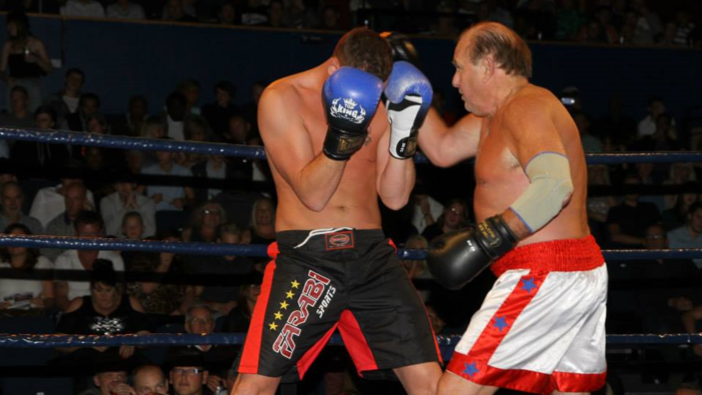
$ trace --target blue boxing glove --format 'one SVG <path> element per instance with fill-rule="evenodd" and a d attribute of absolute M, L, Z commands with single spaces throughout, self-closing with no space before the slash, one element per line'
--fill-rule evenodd
<path fill-rule="evenodd" d="M 368 134 L 367 129 L 377 109 L 383 89 L 383 83 L 378 77 L 355 68 L 347 67 L 341 67 L 328 78 L 323 87 L 323 101 L 328 128 L 323 147 L 324 154 L 332 160 L 347 160 L 362 147 Z"/>
<path fill-rule="evenodd" d="M 396 61 L 385 89 L 385 94 L 387 98 L 387 108 L 388 118 L 391 125 L 390 152 L 393 157 L 400 159 L 411 158 L 416 152 L 418 131 L 423 123 L 432 102 L 433 92 L 430 82 L 421 71 L 407 61 Z"/>

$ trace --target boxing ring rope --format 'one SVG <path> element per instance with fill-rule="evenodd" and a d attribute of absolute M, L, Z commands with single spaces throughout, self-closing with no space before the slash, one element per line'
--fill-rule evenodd
<path fill-rule="evenodd" d="M 7 139 L 56 144 L 63 144 L 143 151 L 166 151 L 242 157 L 250 159 L 265 159 L 264 147 L 154 139 L 135 137 L 104 135 L 60 130 L 48 131 L 33 128 L 23 129 L 0 127 L 0 140 Z M 82 238 L 74 237 L 2 235 L 0 239 L 0 247 L 56 248 L 65 249 L 165 252 L 195 255 L 233 255 L 257 257 L 266 257 L 266 245 L 240 245 L 182 242 L 137 241 L 108 238 Z M 205 344 L 242 345 L 246 334 L 217 334 L 209 335 L 176 334 L 122 335 L 109 336 L 0 334 L 0 347 L 25 348 L 40 348 L 131 345 L 150 346 Z M 587 164 L 654 163 L 702 162 L 702 152 L 659 152 L 655 153 L 626 153 L 586 154 Z M 655 334 L 607 335 L 607 343 L 611 345 L 644 344 L 702 344 L 702 333 L 696 334 Z M 648 259 L 697 258 L 702 256 L 702 249 L 678 249 L 674 250 L 603 250 L 604 259 L 612 261 Z M 426 258 L 426 250 L 398 250 L 399 259 L 421 260 Z M 453 348 L 460 339 L 460 335 L 437 336 L 437 341 L 442 348 Z M 418 154 L 415 158 L 416 163 L 429 163 L 425 156 Z M 330 344 L 342 344 L 340 336 L 335 334 L 330 340 Z"/>

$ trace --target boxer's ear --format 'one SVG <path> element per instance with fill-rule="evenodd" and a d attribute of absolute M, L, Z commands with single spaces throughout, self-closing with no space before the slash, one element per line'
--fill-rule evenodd
<path fill-rule="evenodd" d="M 341 67 L 340 64 L 339 60 L 335 57 L 331 57 L 329 63 L 327 70 L 330 76 L 335 72 Z"/>
<path fill-rule="evenodd" d="M 496 69 L 495 61 L 492 55 L 489 54 L 482 57 L 479 64 L 483 82 L 487 82 L 494 76 Z"/>

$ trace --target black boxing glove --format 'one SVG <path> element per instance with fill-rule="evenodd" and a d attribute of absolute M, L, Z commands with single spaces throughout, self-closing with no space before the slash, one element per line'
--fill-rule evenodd
<path fill-rule="evenodd" d="M 430 243 L 427 260 L 429 269 L 436 280 L 446 288 L 454 290 L 460 289 L 466 284 L 471 281 L 495 260 L 509 251 L 518 243 L 517 238 L 505 223 L 501 216 L 497 215 L 487 219 L 475 228 L 466 228 L 444 234 L 435 239 Z"/>
<path fill-rule="evenodd" d="M 419 69 L 421 69 L 421 64 L 418 52 L 408 37 L 403 34 L 395 32 L 384 32 L 380 34 L 391 47 L 393 59 L 395 61 L 403 60 L 409 62 Z"/>
<path fill-rule="evenodd" d="M 378 77 L 364 71 L 350 67 L 341 67 L 328 78 L 324 85 L 322 95 L 328 128 L 323 147 L 324 154 L 331 159 L 340 161 L 347 160 L 362 147 L 368 134 L 367 129 L 378 107 L 384 84 Z"/>

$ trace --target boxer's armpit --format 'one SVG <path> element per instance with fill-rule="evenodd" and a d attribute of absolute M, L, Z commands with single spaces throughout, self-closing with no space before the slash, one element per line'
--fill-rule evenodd
<path fill-rule="evenodd" d="M 520 218 L 532 233 L 543 227 L 560 212 L 572 194 L 574 189 L 571 177 L 568 157 L 559 153 L 546 151 L 538 154 L 531 159 L 525 168 L 525 172 L 531 183 L 524 192 L 510 207 Z"/>

